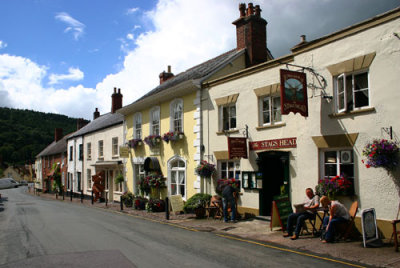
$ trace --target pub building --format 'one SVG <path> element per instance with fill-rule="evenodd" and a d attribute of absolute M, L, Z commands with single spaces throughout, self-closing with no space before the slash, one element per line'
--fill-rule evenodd
<path fill-rule="evenodd" d="M 274 197 L 287 194 L 291 204 L 301 203 L 305 197 L 305 189 L 309 187 L 315 189 L 320 179 L 344 175 L 352 184 L 346 195 L 335 197 L 349 208 L 353 201 L 358 201 L 359 207 L 355 224 L 360 228 L 360 217 L 362 209 L 375 208 L 379 228 L 385 237 L 390 237 L 392 228 L 390 221 L 396 218 L 399 206 L 399 192 L 395 182 L 399 175 L 398 167 L 389 171 L 382 167 L 370 167 L 361 161 L 366 159 L 362 152 L 367 144 L 376 139 L 386 139 L 393 142 L 397 141 L 400 123 L 396 115 L 400 114 L 398 86 L 400 82 L 399 69 L 400 55 L 397 51 L 400 44 L 397 32 L 400 21 L 400 9 L 398 8 L 312 41 L 307 41 L 305 36 L 301 36 L 301 42 L 292 48 L 290 54 L 258 64 L 251 67 L 208 82 L 202 87 L 202 158 L 216 165 L 218 174 L 212 181 L 211 194 L 215 194 L 215 186 L 219 178 L 238 178 L 241 182 L 238 210 L 241 214 L 247 213 L 263 216 L 270 216 Z M 242 17 L 233 24 L 240 25 Z"/>

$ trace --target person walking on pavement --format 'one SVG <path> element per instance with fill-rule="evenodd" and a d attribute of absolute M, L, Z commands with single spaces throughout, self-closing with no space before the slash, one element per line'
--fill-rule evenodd
<path fill-rule="evenodd" d="M 319 207 L 320 203 L 320 199 L 318 195 L 314 195 L 314 191 L 310 188 L 306 188 L 306 198 L 302 207 L 302 211 L 293 213 L 288 216 L 286 233 L 282 236 L 287 237 L 291 237 L 292 240 L 296 240 L 299 236 L 301 230 L 304 224 L 306 219 L 310 219 L 315 217 L 315 210 Z M 294 235 L 293 232 L 293 228 L 294 224 L 296 226 L 294 230 Z"/>
<path fill-rule="evenodd" d="M 228 204 L 230 204 L 231 210 L 231 222 L 236 222 L 236 206 L 235 195 L 237 190 L 229 183 L 228 183 L 224 186 L 223 187 L 222 192 L 223 210 L 224 222 L 228 222 Z"/>

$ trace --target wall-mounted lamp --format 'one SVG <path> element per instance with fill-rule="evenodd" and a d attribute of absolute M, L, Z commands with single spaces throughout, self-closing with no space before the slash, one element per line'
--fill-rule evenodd
<path fill-rule="evenodd" d="M 326 99 L 332 100 L 333 98 L 333 96 L 330 96 L 324 95 L 323 98 Z"/>
<path fill-rule="evenodd" d="M 387 128 L 384 127 L 380 128 L 390 136 L 390 139 L 394 138 L 393 137 L 393 133 L 392 126 L 391 126 Z"/>

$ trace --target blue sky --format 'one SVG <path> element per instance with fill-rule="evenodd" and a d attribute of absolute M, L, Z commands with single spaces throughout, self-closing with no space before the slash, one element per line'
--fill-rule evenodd
<path fill-rule="evenodd" d="M 93 112 L 97 106 L 102 114 L 110 112 L 112 87 L 122 88 L 125 106 L 158 85 L 158 74 L 171 65 L 172 72 L 176 74 L 235 47 L 235 27 L 230 23 L 239 17 L 238 4 L 244 1 L 228 0 L 64 0 L 0 0 L 0 106 L 28 109 L 65 114 L 69 116 L 91 119 Z M 307 40 L 311 40 L 333 32 L 394 8 L 400 5 L 398 0 L 267 0 L 252 2 L 260 5 L 262 10 L 261 14 L 267 21 L 267 46 L 275 57 L 290 53 L 290 48 L 298 43 L 302 34 L 307 35 Z"/>

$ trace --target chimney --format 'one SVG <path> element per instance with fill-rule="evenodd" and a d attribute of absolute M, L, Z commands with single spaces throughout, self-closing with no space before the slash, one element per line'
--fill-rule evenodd
<path fill-rule="evenodd" d="M 261 16 L 261 10 L 259 5 L 254 6 L 250 2 L 246 10 L 246 5 L 242 3 L 243 4 L 239 4 L 240 17 L 232 23 L 236 26 L 237 47 L 237 51 L 241 49 L 246 48 L 247 57 L 246 62 L 247 67 L 249 67 L 267 61 L 266 28 L 267 22 Z"/>
<path fill-rule="evenodd" d="M 100 111 L 99 113 L 98 108 L 95 108 L 95 112 L 93 114 L 93 120 L 98 119 L 96 118 L 100 117 Z"/>
<path fill-rule="evenodd" d="M 63 133 L 63 129 L 61 128 L 55 128 L 55 142 L 60 141 L 58 140 L 62 139 Z"/>
<path fill-rule="evenodd" d="M 118 109 L 122 108 L 122 100 L 123 94 L 122 96 L 121 92 L 119 88 L 117 93 L 117 87 L 114 87 L 114 92 L 111 97 L 112 97 L 112 102 L 111 113 L 115 113 Z"/>
<path fill-rule="evenodd" d="M 82 118 L 78 118 L 77 121 L 77 130 L 78 130 L 85 126 L 88 122 L 86 121 Z"/>
<path fill-rule="evenodd" d="M 167 72 L 163 71 L 159 76 L 160 80 L 160 85 L 169 79 L 173 77 L 174 77 L 174 75 L 171 71 L 171 67 L 172 66 L 168 65 L 168 70 Z"/>

